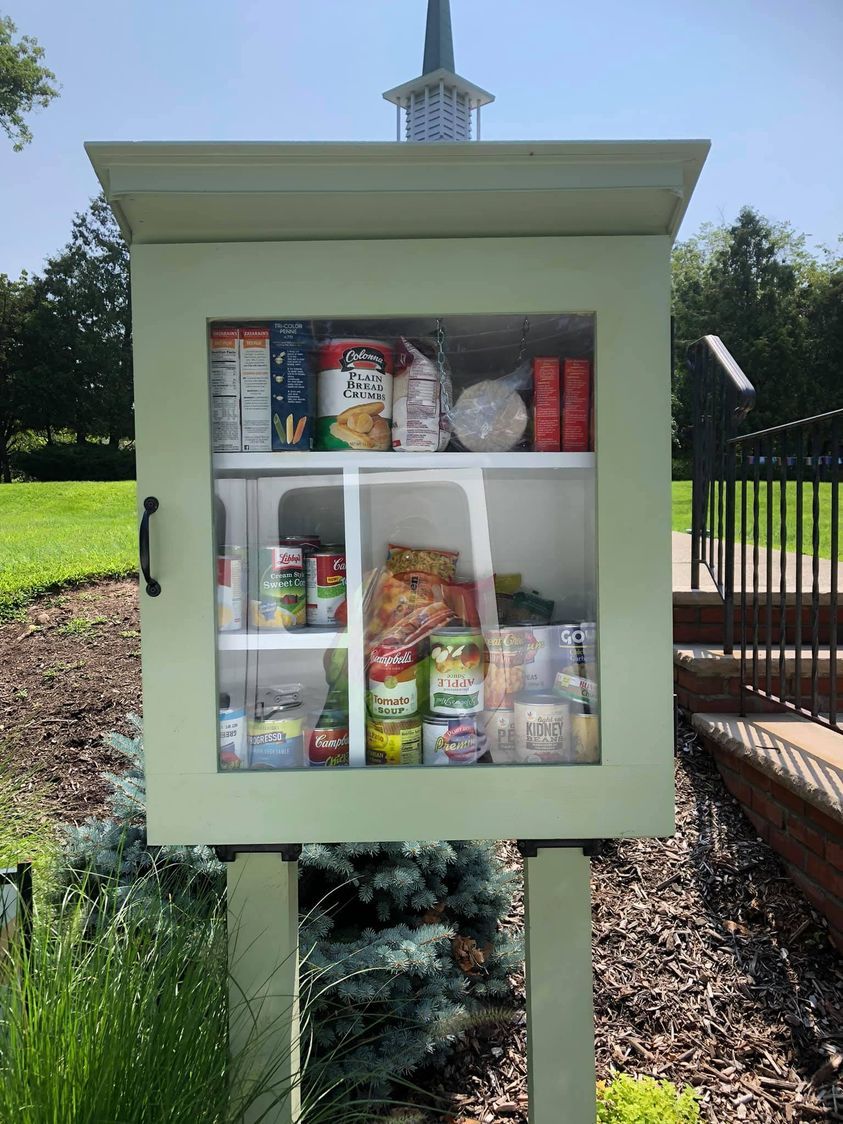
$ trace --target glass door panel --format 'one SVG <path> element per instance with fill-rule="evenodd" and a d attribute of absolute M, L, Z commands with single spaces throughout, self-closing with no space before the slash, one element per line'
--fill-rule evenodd
<path fill-rule="evenodd" d="M 209 325 L 209 390 L 214 448 L 219 720 L 218 767 L 228 773 L 286 768 L 595 763 L 598 759 L 593 418 L 594 317 L 585 313 L 356 320 L 323 320 Z"/>

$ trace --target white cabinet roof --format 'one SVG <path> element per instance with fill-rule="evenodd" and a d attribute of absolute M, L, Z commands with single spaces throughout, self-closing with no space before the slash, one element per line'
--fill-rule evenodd
<path fill-rule="evenodd" d="M 127 239 L 134 243 L 178 243 L 285 240 L 573 235 L 676 235 L 710 146 L 706 140 L 644 141 L 425 143 L 206 143 L 90 142 L 85 147 Z"/>

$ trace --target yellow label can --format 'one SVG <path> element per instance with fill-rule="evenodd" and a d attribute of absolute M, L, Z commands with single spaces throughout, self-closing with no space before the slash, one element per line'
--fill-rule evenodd
<path fill-rule="evenodd" d="M 366 763 L 373 766 L 390 765 L 420 765 L 422 761 L 422 732 L 420 715 L 401 719 L 367 719 Z"/>

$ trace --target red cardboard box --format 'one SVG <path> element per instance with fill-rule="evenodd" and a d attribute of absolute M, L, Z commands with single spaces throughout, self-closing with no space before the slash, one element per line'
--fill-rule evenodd
<path fill-rule="evenodd" d="M 535 357 L 533 361 L 534 415 L 534 451 L 561 451 L 561 406 L 560 363 L 557 357 Z"/>
<path fill-rule="evenodd" d="M 562 417 L 562 451 L 584 452 L 589 450 L 590 411 L 592 378 L 590 361 L 581 359 L 565 359 L 564 364 Z"/>

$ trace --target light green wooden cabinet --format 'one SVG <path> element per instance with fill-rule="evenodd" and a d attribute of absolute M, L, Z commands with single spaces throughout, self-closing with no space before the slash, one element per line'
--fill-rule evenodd
<path fill-rule="evenodd" d="M 157 843 L 271 844 L 285 842 L 462 838 L 586 839 L 668 834 L 673 825 L 670 510 L 670 247 L 708 147 L 706 142 L 424 145 L 89 145 L 89 155 L 131 244 L 139 503 L 153 495 L 160 505 L 149 521 L 151 571 L 162 587 L 156 598 L 141 591 L 144 710 L 150 840 Z M 458 548 L 487 634 L 499 625 L 492 573 L 513 572 L 556 602 L 567 622 L 594 618 L 598 624 L 599 756 L 591 762 L 527 763 L 523 751 L 472 766 L 367 766 L 364 580 L 384 565 L 389 542 L 417 547 Z M 595 450 L 442 452 L 320 451 L 213 451 L 208 339 L 210 326 L 278 321 L 316 322 L 318 332 L 392 340 L 445 325 L 456 396 L 487 367 L 488 378 L 507 373 L 520 356 L 567 356 L 573 327 L 588 334 L 587 353 L 594 369 Z M 217 631 L 215 488 L 252 551 L 312 519 L 346 542 L 347 630 Z M 219 770 L 219 693 L 230 679 L 243 685 L 243 703 L 268 684 L 302 682 L 317 714 L 323 652 L 336 645 L 348 654 L 349 767 Z M 275 526 L 279 504 L 298 522 Z M 477 358 L 493 336 L 498 347 Z"/>

